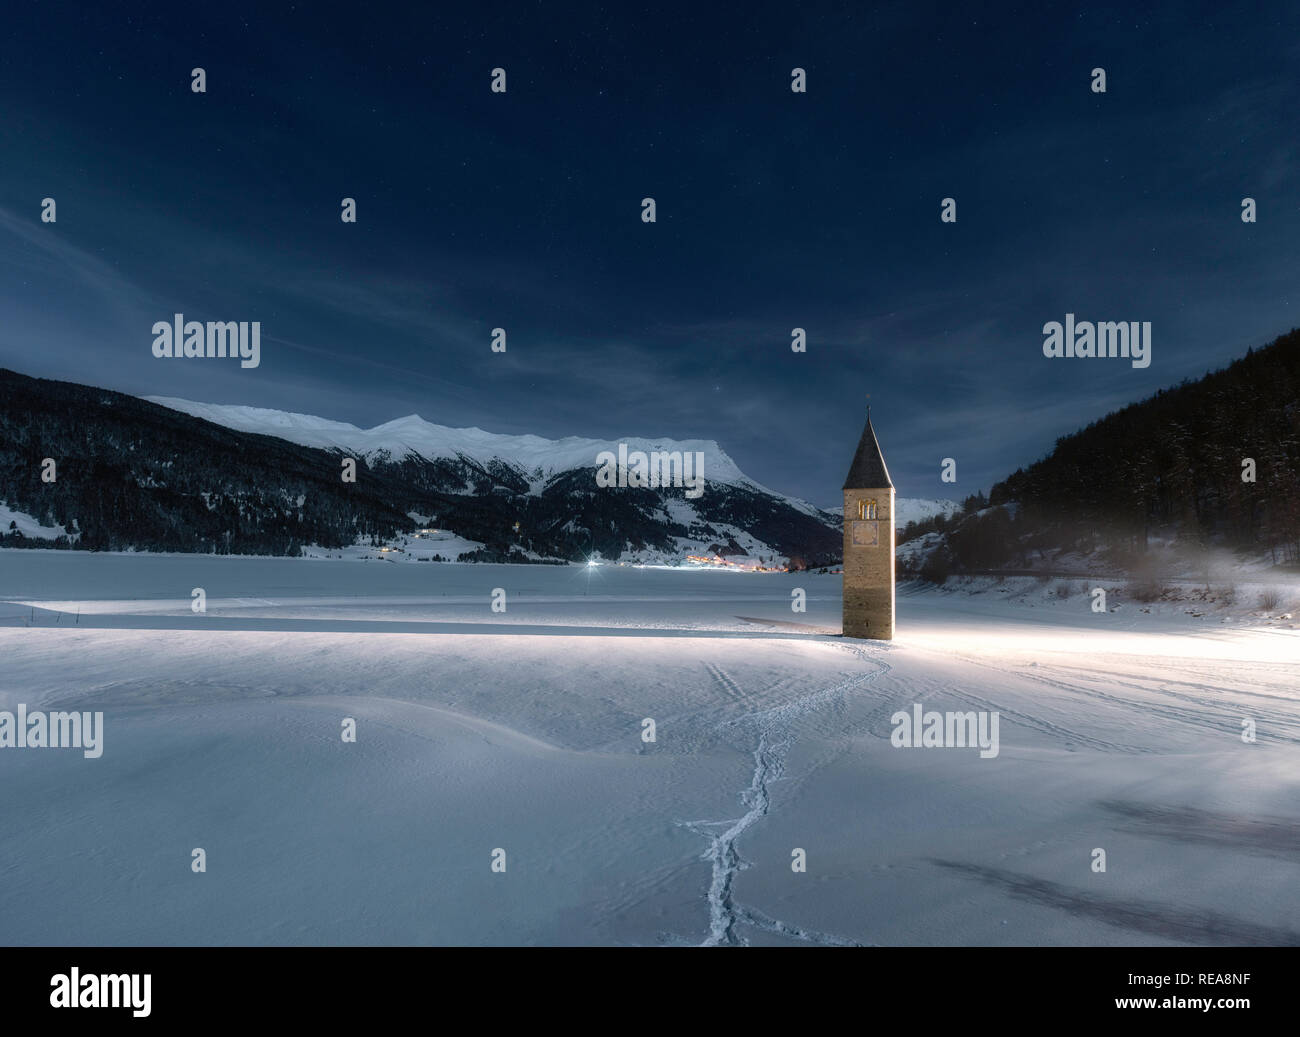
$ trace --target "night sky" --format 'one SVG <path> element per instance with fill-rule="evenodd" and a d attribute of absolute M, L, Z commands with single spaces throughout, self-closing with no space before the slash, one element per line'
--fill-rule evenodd
<path fill-rule="evenodd" d="M 899 494 L 962 498 L 1046 453 L 1056 438 L 1155 390 L 1204 373 L 1300 324 L 1300 9 L 1294 3 L 1131 6 L 764 4 L 709 5 L 419 4 L 417 13 L 372 5 L 168 4 L 155 11 L 6 3 L 0 53 L 0 367 L 132 392 L 287 409 L 371 426 L 406 414 L 509 434 L 715 438 L 748 475 L 773 488 L 834 506 L 862 426 L 866 393 Z M 179 311 L 189 319 L 262 321 L 262 366 L 242 371 L 236 361 L 154 359 L 151 326 Z M 1082 319 L 1152 321 L 1153 363 L 1044 358 L 1042 325 L 1070 312 Z M 940 483 L 940 460 L 957 459 L 959 482 Z M 340 222 L 342 197 L 357 199 L 358 223 Z M 1241 198 L 1257 199 L 1258 223 L 1241 222 Z M 940 222 L 940 200 L 956 198 L 958 222 Z M 492 68 L 507 70 L 507 94 L 489 91 Z M 43 197 L 57 199 L 57 224 L 40 222 Z M 807 70 L 807 94 L 791 93 L 793 67 Z M 193 67 L 207 70 L 207 93 L 190 92 Z M 505 355 L 488 347 L 495 326 L 509 333 Z M 640 201 L 656 199 L 658 223 L 642 223 Z M 807 353 L 790 351 L 795 326 L 808 330 Z M 1107 93 L 1091 91 L 1092 68 L 1106 69 Z"/>

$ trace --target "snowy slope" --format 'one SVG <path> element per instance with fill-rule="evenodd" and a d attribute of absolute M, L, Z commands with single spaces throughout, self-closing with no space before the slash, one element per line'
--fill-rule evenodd
<path fill-rule="evenodd" d="M 150 396 L 149 401 L 217 424 L 249 433 L 271 435 L 306 446 L 347 451 L 370 462 L 390 460 L 399 461 L 411 455 L 427 460 L 462 459 L 481 467 L 504 464 L 529 481 L 531 493 L 538 493 L 555 477 L 568 471 L 595 467 L 597 455 L 604 451 L 616 452 L 621 441 L 628 450 L 702 452 L 705 458 L 704 474 L 709 482 L 741 487 L 781 499 L 803 513 L 822 519 L 840 514 L 842 508 L 821 509 L 804 500 L 779 493 L 746 476 L 715 440 L 630 437 L 614 441 L 577 437 L 549 439 L 533 435 L 503 435 L 476 428 L 457 428 L 435 424 L 413 414 L 369 429 L 316 416 L 254 407 L 205 403 L 170 397 Z M 950 499 L 897 498 L 895 508 L 898 528 L 939 514 L 952 515 L 961 505 Z"/>
<path fill-rule="evenodd" d="M 31 539 L 54 540 L 63 536 L 69 536 L 74 540 L 80 535 L 74 532 L 71 533 L 61 525 L 45 526 L 32 516 L 8 507 L 4 501 L 0 501 L 0 537 L 16 531 L 26 538 Z"/>
<path fill-rule="evenodd" d="M 900 530 L 910 522 L 920 522 L 940 514 L 949 517 L 959 511 L 961 506 L 957 502 L 947 499 L 898 498 L 895 503 L 895 524 Z"/>
<path fill-rule="evenodd" d="M 411 415 L 369 429 L 312 415 L 245 406 L 211 404 L 169 397 L 145 397 L 149 403 L 243 433 L 268 436 L 304 447 L 334 451 L 362 460 L 369 469 L 414 493 L 441 496 L 444 503 L 425 509 L 439 512 L 436 524 L 483 549 L 470 551 L 472 561 L 505 561 L 510 550 L 530 560 L 599 558 L 650 564 L 680 564 L 692 557 L 726 555 L 730 564 L 821 566 L 838 557 L 840 519 L 807 501 L 777 492 L 746 476 L 714 440 L 629 437 L 619 440 L 496 434 L 477 428 L 451 428 Z M 592 474 L 602 453 L 619 454 L 620 444 L 631 452 L 701 455 L 705 492 L 700 499 L 683 496 L 683 488 L 622 491 L 595 508 L 592 503 Z M 410 559 L 409 544 L 388 540 L 386 556 L 394 561 Z M 487 509 L 460 509 L 444 500 L 448 496 L 486 502 Z M 499 528 L 483 517 L 497 514 L 513 532 L 502 541 Z M 538 498 L 537 503 L 519 504 L 516 495 Z"/>
<path fill-rule="evenodd" d="M 1300 765 L 1300 705 L 1293 673 L 1300 630 L 1129 608 L 1094 614 L 1089 594 L 975 595 L 902 589 L 897 640 L 888 644 L 839 639 L 840 580 L 834 575 L 505 566 L 341 565 L 290 559 L 0 551 L 0 708 L 103 710 L 103 757 L 45 749 L 0 752 L 1 912 L 7 942 L 27 944 L 433 945 L 761 945 L 1300 945 L 1294 912 Z M 892 744 L 893 715 L 915 707 L 1000 714 L 999 755 L 986 760 L 969 748 L 902 748 Z M 208 589 L 208 613 L 191 612 L 189 589 Z M 188 870 L 195 846 L 208 851 L 207 874 Z M 643 743 L 641 717 L 659 719 L 658 740 Z M 805 588 L 809 611 L 792 617 L 790 595 Z M 793 847 L 807 850 L 807 874 L 791 870 Z M 492 612 L 494 587 L 508 590 L 508 612 Z M 1258 742 L 1242 741 L 1242 718 L 1258 723 Z M 1108 851 L 1108 871 L 1092 871 L 1094 847 Z M 344 717 L 357 721 L 356 742 L 340 739 Z M 490 870 L 495 847 L 506 851 L 508 871 Z"/>
<path fill-rule="evenodd" d="M 463 457 L 485 467 L 495 461 L 504 462 L 531 480 L 534 494 L 554 476 L 570 470 L 596 467 L 596 456 L 603 451 L 617 452 L 620 441 L 630 451 L 661 451 L 702 452 L 705 457 L 704 476 L 711 482 L 736 485 L 781 497 L 747 477 L 714 440 L 630 437 L 612 441 L 573 437 L 552 440 L 533 435 L 510 435 L 491 433 L 478 428 L 455 428 L 432 423 L 414 414 L 368 429 L 315 416 L 246 406 L 210 404 L 169 397 L 144 397 L 151 402 L 218 424 L 245 432 L 270 435 L 308 446 L 348 451 L 367 460 L 399 460 L 411 454 L 428 460 Z M 815 511 L 810 504 L 800 510 Z"/>

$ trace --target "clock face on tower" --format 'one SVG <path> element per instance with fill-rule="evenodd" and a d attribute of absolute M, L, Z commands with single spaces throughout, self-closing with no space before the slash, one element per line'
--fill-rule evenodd
<path fill-rule="evenodd" d="M 852 520 L 851 525 L 851 541 L 854 546 L 878 546 L 879 540 L 878 520 Z"/>

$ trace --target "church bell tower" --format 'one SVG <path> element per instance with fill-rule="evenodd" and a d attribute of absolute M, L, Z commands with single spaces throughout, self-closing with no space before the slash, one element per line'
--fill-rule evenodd
<path fill-rule="evenodd" d="M 869 410 L 866 424 L 843 487 L 844 500 L 843 597 L 842 630 L 845 637 L 889 640 L 893 638 L 895 611 L 895 534 L 894 511 L 895 492 L 872 425 Z"/>

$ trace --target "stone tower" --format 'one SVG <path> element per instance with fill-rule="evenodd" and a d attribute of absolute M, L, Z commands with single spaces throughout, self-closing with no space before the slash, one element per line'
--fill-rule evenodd
<path fill-rule="evenodd" d="M 889 640 L 893 638 L 895 610 L 894 566 L 895 556 L 894 489 L 872 426 L 870 412 L 843 488 L 844 495 L 843 636 Z"/>

